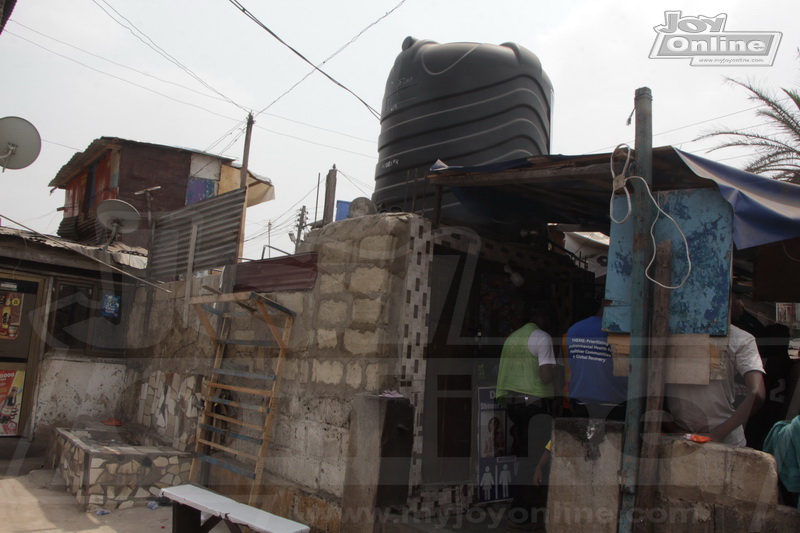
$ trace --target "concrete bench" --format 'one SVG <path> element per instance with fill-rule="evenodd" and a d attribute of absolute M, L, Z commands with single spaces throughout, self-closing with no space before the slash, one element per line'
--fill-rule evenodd
<path fill-rule="evenodd" d="M 248 526 L 253 532 L 266 533 L 310 533 L 309 527 L 233 500 L 200 486 L 188 484 L 161 489 L 161 496 L 174 501 L 172 533 L 206 533 L 223 520 L 232 533 L 242 532 L 239 526 Z M 201 519 L 201 512 L 212 516 L 204 522 Z"/>

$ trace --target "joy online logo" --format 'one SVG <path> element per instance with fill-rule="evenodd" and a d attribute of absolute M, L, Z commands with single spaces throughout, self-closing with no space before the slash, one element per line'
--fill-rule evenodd
<path fill-rule="evenodd" d="M 665 24 L 654 27 L 657 36 L 649 57 L 663 59 L 690 58 L 690 66 L 769 66 L 773 64 L 782 35 L 780 32 L 741 32 L 725 31 L 727 15 L 723 13 L 713 17 L 700 16 L 692 17 L 683 17 L 681 11 L 665 11 Z"/>

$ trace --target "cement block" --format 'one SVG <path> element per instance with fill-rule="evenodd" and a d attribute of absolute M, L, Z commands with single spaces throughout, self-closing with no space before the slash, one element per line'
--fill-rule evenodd
<path fill-rule="evenodd" d="M 361 389 L 363 381 L 363 369 L 361 363 L 351 363 L 347 365 L 346 371 L 345 382 L 348 386 L 357 389 Z"/>
<path fill-rule="evenodd" d="M 355 329 L 347 329 L 344 333 L 344 347 L 347 352 L 356 355 L 374 355 L 378 354 L 380 349 L 379 342 L 379 332 L 375 331 L 363 331 Z"/>
<path fill-rule="evenodd" d="M 374 267 L 357 267 L 351 274 L 349 285 L 349 289 L 353 292 L 363 294 L 370 294 L 380 292 L 388 292 L 389 274 L 387 270 L 372 266 Z"/>
<path fill-rule="evenodd" d="M 345 273 L 335 273 L 327 272 L 321 274 L 318 282 L 320 294 L 336 294 L 345 292 Z"/>
<path fill-rule="evenodd" d="M 381 378 L 384 365 L 378 364 L 368 364 L 366 368 L 365 387 L 364 386 L 366 392 L 373 392 L 377 393 L 380 392 Z"/>
<path fill-rule="evenodd" d="M 372 324 L 381 321 L 384 307 L 384 301 L 380 298 L 358 298 L 353 301 L 352 322 L 356 324 Z"/>
<path fill-rule="evenodd" d="M 344 367 L 343 363 L 336 361 L 325 361 L 315 360 L 312 364 L 312 373 L 311 378 L 312 382 L 321 383 L 332 385 L 337 385 L 342 382 L 344 374 Z"/>
<path fill-rule="evenodd" d="M 707 503 L 717 502 L 734 505 L 736 501 L 757 502 L 772 505 L 777 504 L 777 473 L 775 461 L 771 455 L 748 448 L 728 446 L 714 443 L 700 444 L 679 438 L 670 437 L 662 440 L 660 451 L 659 479 L 662 491 L 666 499 L 673 500 L 703 501 Z"/>
<path fill-rule="evenodd" d="M 396 238 L 391 235 L 379 235 L 377 236 L 369 236 L 362 239 L 356 252 L 360 262 L 376 262 L 381 263 L 388 262 L 396 258 L 400 254 L 406 250 L 396 250 Z"/>
<path fill-rule="evenodd" d="M 318 309 L 318 321 L 320 325 L 328 326 L 345 325 L 351 323 L 348 306 L 348 303 L 344 301 L 326 299 L 321 302 Z"/>
<path fill-rule="evenodd" d="M 337 348 L 338 344 L 338 334 L 336 330 L 332 329 L 327 329 L 321 328 L 317 330 L 317 344 L 320 349 L 333 349 Z"/>
<path fill-rule="evenodd" d="M 621 449 L 623 427 L 622 423 L 583 419 L 555 419 L 552 440 L 552 460 L 548 501 L 548 533 L 565 533 L 583 530 L 601 533 L 616 533 L 620 500 L 618 473 L 621 463 Z"/>

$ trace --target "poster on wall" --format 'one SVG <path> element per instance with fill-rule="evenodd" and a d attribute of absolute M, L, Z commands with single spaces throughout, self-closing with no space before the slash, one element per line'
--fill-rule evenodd
<path fill-rule="evenodd" d="M 5 340 L 16 340 L 19 334 L 20 325 L 22 314 L 23 294 L 18 292 L 0 291 L 0 341 Z"/>
<path fill-rule="evenodd" d="M 24 382 L 25 372 L 20 370 L 11 370 L 0 368 L 0 436 L 16 436 L 18 433 L 20 410 Z"/>
<path fill-rule="evenodd" d="M 478 419 L 479 426 L 478 439 L 478 448 L 480 452 L 477 484 L 479 488 L 479 502 L 487 502 L 512 499 L 512 488 L 518 469 L 517 458 L 515 454 L 517 444 L 519 440 L 514 426 L 507 417 L 505 409 L 495 400 L 495 387 L 479 387 L 478 391 L 479 399 L 478 404 L 479 408 Z"/>

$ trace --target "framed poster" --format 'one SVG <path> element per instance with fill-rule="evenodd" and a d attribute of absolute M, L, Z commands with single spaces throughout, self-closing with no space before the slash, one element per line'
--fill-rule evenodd
<path fill-rule="evenodd" d="M 16 436 L 18 433 L 22 394 L 25 376 L 25 372 L 21 370 L 13 370 L 5 368 L 0 363 L 0 436 Z"/>
<path fill-rule="evenodd" d="M 495 387 L 479 387 L 478 392 L 478 421 L 479 425 L 478 438 L 478 446 L 479 454 L 477 483 L 479 494 L 478 502 L 487 502 L 512 499 L 512 487 L 518 471 L 516 452 L 516 447 L 519 440 L 515 432 L 515 428 L 508 418 L 505 409 L 495 400 Z"/>

